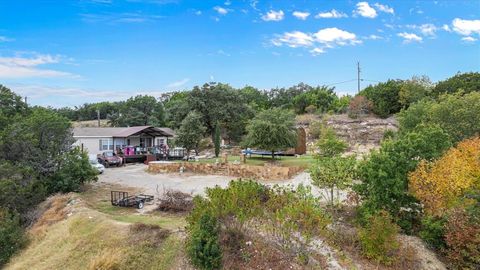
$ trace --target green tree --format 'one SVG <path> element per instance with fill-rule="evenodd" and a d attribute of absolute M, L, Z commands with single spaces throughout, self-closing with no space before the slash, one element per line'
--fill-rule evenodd
<path fill-rule="evenodd" d="M 11 118 L 19 114 L 25 115 L 28 111 L 27 104 L 23 102 L 23 99 L 8 88 L 0 84 L 0 130 L 9 124 L 11 120 Z"/>
<path fill-rule="evenodd" d="M 206 131 L 206 129 L 202 123 L 202 116 L 198 113 L 192 110 L 186 117 L 182 122 L 180 127 L 177 133 L 176 143 L 182 146 L 187 149 L 187 157 L 188 159 L 189 152 L 194 149 L 197 150 L 198 146 Z"/>
<path fill-rule="evenodd" d="M 414 131 L 420 125 L 431 124 L 440 126 L 446 132 L 450 135 L 455 142 L 468 138 L 480 133 L 480 92 L 472 92 L 467 94 L 458 93 L 453 95 L 442 95 L 437 101 L 433 100 L 426 100 L 413 104 L 407 109 L 398 114 L 398 118 L 401 132 L 407 132 Z"/>
<path fill-rule="evenodd" d="M 197 222 L 189 227 L 190 236 L 187 242 L 187 252 L 193 265 L 201 269 L 209 270 L 220 269 L 221 265 L 222 255 L 221 249 L 219 243 L 219 236 L 220 228 L 217 219 L 207 211 L 203 213 Z"/>
<path fill-rule="evenodd" d="M 49 193 L 64 192 L 78 192 L 83 184 L 98 180 L 97 179 L 97 173 L 90 163 L 87 154 L 81 151 L 77 147 L 66 153 L 63 156 L 59 161 L 59 169 L 49 180 L 47 186 Z"/>
<path fill-rule="evenodd" d="M 471 72 L 469 73 L 459 73 L 454 76 L 443 81 L 438 82 L 435 86 L 433 90 L 434 96 L 439 96 L 446 93 L 449 94 L 453 94 L 459 92 L 467 93 L 474 92 L 480 92 L 480 72 Z"/>
<path fill-rule="evenodd" d="M 125 103 L 121 105 L 119 111 L 108 115 L 110 123 L 114 126 L 160 126 L 164 124 L 164 111 L 162 103 L 160 102 L 154 97 L 146 95 L 137 95 L 137 96 L 129 98 Z"/>
<path fill-rule="evenodd" d="M 18 250 L 24 246 L 26 242 L 26 238 L 22 229 L 18 215 L 12 213 L 4 208 L 0 207 L 0 268 L 7 263 L 12 255 Z"/>
<path fill-rule="evenodd" d="M 310 169 L 310 174 L 313 185 L 314 185 L 322 189 L 326 189 L 326 198 L 330 205 L 333 206 L 335 202 L 335 190 L 341 190 L 350 187 L 356 174 L 356 160 L 354 156 L 346 157 L 336 156 L 318 158 L 314 165 Z"/>
<path fill-rule="evenodd" d="M 215 149 L 215 156 L 218 157 L 220 153 L 220 125 L 217 123 L 215 127 L 214 143 Z"/>
<path fill-rule="evenodd" d="M 372 152 L 368 159 L 361 163 L 359 167 L 359 177 L 362 182 L 354 186 L 354 188 L 363 200 L 362 208 L 365 213 L 372 213 L 382 209 L 387 210 L 393 217 L 397 217 L 397 221 L 400 226 L 407 231 L 410 231 L 413 221 L 408 217 L 403 218 L 401 208 L 410 208 L 415 209 L 416 200 L 408 191 L 408 173 L 414 170 L 421 159 L 431 160 L 438 157 L 452 145 L 450 136 L 437 126 L 420 126 L 414 131 L 402 134 L 397 139 L 383 141 L 380 150 Z"/>
<path fill-rule="evenodd" d="M 244 146 L 255 147 L 264 150 L 271 151 L 273 160 L 275 151 L 281 150 L 296 146 L 297 140 L 297 134 L 295 126 L 295 119 L 292 112 L 276 108 L 274 109 L 266 110 L 259 113 L 250 122 L 247 127 L 247 135 L 244 141 Z"/>
<path fill-rule="evenodd" d="M 325 127 L 325 124 L 323 124 L 320 133 L 320 138 L 317 140 L 316 145 L 318 152 L 315 156 L 322 157 L 333 157 L 341 154 L 347 149 L 348 145 L 346 142 L 338 138 L 334 130 L 329 127 Z"/>
<path fill-rule="evenodd" d="M 403 108 L 408 108 L 412 104 L 419 101 L 424 98 L 429 96 L 432 90 L 433 86 L 432 82 L 430 80 L 427 76 L 423 76 L 419 77 L 415 76 L 411 79 L 406 81 L 401 85 L 399 93 L 399 101 Z"/>
<path fill-rule="evenodd" d="M 400 90 L 404 82 L 401 80 L 388 80 L 388 81 L 369 86 L 360 92 L 359 95 L 365 96 L 370 101 L 373 103 L 373 107 L 372 111 L 377 115 L 384 118 L 392 114 L 399 112 L 402 107 L 399 96 Z"/>
<path fill-rule="evenodd" d="M 254 87 L 250 86 L 245 86 L 245 87 L 239 90 L 240 94 L 247 103 L 253 110 L 257 111 L 264 110 L 269 108 L 269 102 L 268 95 L 263 91 L 261 91 Z"/>

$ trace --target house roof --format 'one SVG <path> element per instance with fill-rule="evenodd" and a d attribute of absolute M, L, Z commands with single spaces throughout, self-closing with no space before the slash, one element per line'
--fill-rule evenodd
<path fill-rule="evenodd" d="M 159 136 L 174 137 L 174 132 L 169 128 L 159 128 L 151 126 L 136 126 L 132 127 L 86 127 L 82 128 L 78 127 L 73 129 L 74 137 L 127 137 L 141 134 L 145 134 L 153 136 Z"/>

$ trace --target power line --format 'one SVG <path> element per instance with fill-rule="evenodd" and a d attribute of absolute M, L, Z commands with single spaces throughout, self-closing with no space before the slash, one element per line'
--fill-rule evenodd
<path fill-rule="evenodd" d="M 340 84 L 346 83 L 348 82 L 352 82 L 356 80 L 357 79 L 353 79 L 345 81 L 344 81 L 333 83 L 327 84 L 324 86 L 330 86 Z"/>

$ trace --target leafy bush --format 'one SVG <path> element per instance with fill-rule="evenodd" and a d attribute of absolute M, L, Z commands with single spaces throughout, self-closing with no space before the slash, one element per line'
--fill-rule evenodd
<path fill-rule="evenodd" d="M 438 160 L 431 162 L 422 161 L 415 170 L 409 174 L 409 189 L 423 204 L 426 212 L 431 215 L 441 216 L 450 208 L 455 205 L 455 202 L 467 192 L 472 189 L 480 189 L 480 161 L 479 157 L 480 153 L 480 137 L 464 140 L 455 147 L 450 149 Z"/>
<path fill-rule="evenodd" d="M 311 114 L 315 113 L 317 109 L 315 105 L 310 105 L 306 107 L 305 110 L 306 112 Z"/>
<path fill-rule="evenodd" d="M 404 82 L 400 80 L 388 80 L 387 82 L 379 83 L 375 85 L 371 85 L 366 88 L 360 92 L 360 95 L 364 96 L 373 103 L 372 112 L 381 117 L 387 117 L 392 114 L 399 112 L 402 107 L 400 103 L 399 97 L 399 93 L 402 86 Z"/>
<path fill-rule="evenodd" d="M 187 252 L 193 265 L 201 269 L 209 270 L 221 268 L 222 252 L 219 243 L 219 230 L 220 230 L 217 218 L 207 211 L 200 216 L 200 218 L 197 223 L 193 224 L 189 227 L 189 237 L 187 241 Z"/>
<path fill-rule="evenodd" d="M 436 249 L 441 249 L 445 247 L 445 241 L 444 237 L 445 225 L 446 220 L 442 218 L 427 216 L 422 219 L 421 223 L 422 227 L 418 235 L 427 243 L 432 247 Z"/>
<path fill-rule="evenodd" d="M 479 219 L 473 219 L 464 209 L 458 208 L 452 211 L 448 218 L 445 229 L 445 239 L 447 247 L 447 256 L 454 269 L 477 269 L 480 264 L 480 228 Z"/>
<path fill-rule="evenodd" d="M 415 131 L 400 135 L 397 139 L 383 141 L 380 150 L 372 153 L 369 158 L 361 163 L 359 167 L 359 178 L 363 181 L 353 187 L 364 201 L 362 206 L 364 212 L 371 213 L 381 209 L 387 210 L 392 216 L 400 218 L 404 216 L 408 218 L 399 223 L 406 231 L 411 230 L 413 220 L 410 219 L 416 214 L 416 200 L 412 195 L 408 193 L 408 173 L 414 170 L 421 159 L 425 159 L 430 160 L 438 157 L 451 146 L 450 138 L 444 131 L 437 126 L 420 126 Z M 408 215 L 403 215 L 400 209 L 413 209 Z"/>
<path fill-rule="evenodd" d="M 410 132 L 415 130 L 417 126 L 428 124 L 431 125 L 437 125 L 443 129 L 446 133 L 450 135 L 454 142 L 457 142 L 480 134 L 480 92 L 473 92 L 463 95 L 459 93 L 452 95 L 442 95 L 437 101 L 433 100 L 424 100 L 412 105 L 407 109 L 398 114 L 398 118 L 401 132 Z"/>
<path fill-rule="evenodd" d="M 433 92 L 434 95 L 438 96 L 445 93 L 452 94 L 461 91 L 467 93 L 476 91 L 480 91 L 480 72 L 471 72 L 469 73 L 460 73 L 443 81 L 438 82 L 436 86 L 434 87 Z"/>
<path fill-rule="evenodd" d="M 369 114 L 371 111 L 373 106 L 372 102 L 368 100 L 365 96 L 357 95 L 350 102 L 348 106 L 348 116 L 351 118 L 356 118 Z"/>
<path fill-rule="evenodd" d="M 332 128 L 328 127 L 322 127 L 320 137 L 315 145 L 318 149 L 318 153 L 316 153 L 316 157 L 330 157 L 337 156 L 343 153 L 347 149 L 348 145 L 346 142 L 338 138 L 335 132 Z"/>
<path fill-rule="evenodd" d="M 0 267 L 7 263 L 10 257 L 18 250 L 23 247 L 26 241 L 22 227 L 20 225 L 20 221 L 19 216 L 11 212 L 4 208 L 0 208 Z"/>
<path fill-rule="evenodd" d="M 320 121 L 313 121 L 309 126 L 309 132 L 310 136 L 314 139 L 318 139 L 320 137 L 323 127 L 323 123 Z"/>
<path fill-rule="evenodd" d="M 358 229 L 359 238 L 362 249 L 365 256 L 378 262 L 388 265 L 393 262 L 395 254 L 399 247 L 399 244 L 396 238 L 399 230 L 397 226 L 392 220 L 387 211 L 381 211 L 377 214 L 369 217 L 366 227 Z"/>
<path fill-rule="evenodd" d="M 70 192 L 79 191 L 82 185 L 97 180 L 97 173 L 90 163 L 87 154 L 81 151 L 77 148 L 75 148 L 64 154 L 64 155 L 60 162 L 60 169 L 52 176 L 48 182 L 47 187 L 50 193 L 63 192 Z"/>

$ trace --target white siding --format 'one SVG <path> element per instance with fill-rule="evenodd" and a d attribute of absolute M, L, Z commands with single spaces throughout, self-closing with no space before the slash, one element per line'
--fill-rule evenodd
<path fill-rule="evenodd" d="M 110 137 L 75 137 L 76 141 L 77 140 L 74 144 L 76 146 L 82 147 L 82 143 L 83 144 L 83 148 L 87 153 L 92 155 L 95 154 L 100 154 L 104 152 L 105 151 L 100 150 L 99 145 L 100 139 L 113 139 Z"/>

